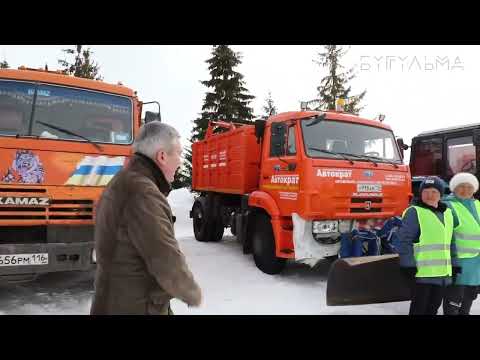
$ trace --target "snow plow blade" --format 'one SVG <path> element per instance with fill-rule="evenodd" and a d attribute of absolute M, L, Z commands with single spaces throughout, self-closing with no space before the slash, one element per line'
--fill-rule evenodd
<path fill-rule="evenodd" d="M 411 284 L 400 271 L 399 258 L 395 253 L 390 255 L 369 256 L 337 259 L 332 265 L 329 272 L 327 287 L 327 305 L 331 306 L 346 305 L 355 305 L 404 301 L 411 299 Z"/>

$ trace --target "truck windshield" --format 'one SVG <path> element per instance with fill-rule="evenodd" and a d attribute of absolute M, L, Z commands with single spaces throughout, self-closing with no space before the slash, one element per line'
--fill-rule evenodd
<path fill-rule="evenodd" d="M 44 138 L 77 141 L 84 141 L 88 140 L 101 143 L 128 144 L 132 143 L 132 101 L 127 97 L 99 92 L 68 87 L 17 81 L 0 80 L 0 136 L 22 136 L 26 135 Z M 55 127 L 64 129 L 69 132 L 56 130 Z"/>
<path fill-rule="evenodd" d="M 347 155 L 351 154 L 353 158 L 363 157 L 373 159 L 380 162 L 401 162 L 395 140 L 392 132 L 388 130 L 371 126 L 340 121 L 327 120 L 318 121 L 315 118 L 302 120 L 301 124 L 306 154 L 310 157 L 338 158 L 335 153 Z M 321 149 L 329 152 L 315 150 Z"/>

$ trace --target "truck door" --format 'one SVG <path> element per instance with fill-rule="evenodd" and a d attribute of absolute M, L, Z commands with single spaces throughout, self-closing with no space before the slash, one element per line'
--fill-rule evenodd
<path fill-rule="evenodd" d="M 476 148 L 473 141 L 473 134 L 462 134 L 460 135 L 451 135 L 446 138 L 446 155 L 447 159 L 446 180 L 448 181 L 456 174 L 460 172 L 468 172 L 477 175 L 477 163 Z"/>
<path fill-rule="evenodd" d="M 297 139 L 296 122 L 283 122 L 281 123 L 272 123 L 268 137 L 267 149 L 264 153 L 264 157 L 262 164 L 261 189 L 269 193 L 279 205 L 282 215 L 290 215 L 292 211 L 296 208 L 299 186 L 299 163 L 297 159 L 297 147 L 298 149 Z"/>
<path fill-rule="evenodd" d="M 443 177 L 444 172 L 442 164 L 443 162 L 443 154 L 442 147 L 443 139 L 440 137 L 434 137 L 436 138 L 418 139 L 413 145 L 410 162 L 411 171 L 413 176 L 423 176 L 434 175 Z"/>
<path fill-rule="evenodd" d="M 444 178 L 445 176 L 445 169 L 443 151 L 443 137 L 432 137 L 430 138 L 421 138 L 413 139 L 411 155 L 410 156 L 410 165 L 411 173 L 413 177 L 412 182 L 412 189 L 415 197 L 418 197 L 418 191 L 422 178 L 414 178 L 419 177 L 434 175 Z"/>

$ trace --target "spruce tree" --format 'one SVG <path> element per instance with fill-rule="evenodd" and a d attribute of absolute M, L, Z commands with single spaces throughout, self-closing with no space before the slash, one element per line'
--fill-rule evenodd
<path fill-rule="evenodd" d="M 320 86 L 317 87 L 319 105 L 317 110 L 335 110 L 335 103 L 337 99 L 342 98 L 347 100 L 344 111 L 351 113 L 357 114 L 364 108 L 359 106 L 366 93 L 366 90 L 357 95 L 350 95 L 351 87 L 348 83 L 356 77 L 353 68 L 343 72 L 344 66 L 339 63 L 347 51 L 341 47 L 336 45 L 325 45 L 325 52 L 319 54 L 319 61 L 313 60 L 319 65 L 328 69 L 328 75 L 321 80 Z"/>
<path fill-rule="evenodd" d="M 245 123 L 250 123 L 254 116 L 252 108 L 248 106 L 254 97 L 248 94 L 242 74 L 234 70 L 241 62 L 241 53 L 235 53 L 228 45 L 213 46 L 212 57 L 206 60 L 211 78 L 200 82 L 210 90 L 206 93 L 200 117 L 194 120 L 194 127 L 192 131 L 191 143 L 199 139 L 203 139 L 210 120 L 220 120 L 228 122 Z"/>
<path fill-rule="evenodd" d="M 171 185 L 173 189 L 177 189 L 185 187 L 191 187 L 191 182 L 192 164 L 191 166 L 192 158 L 191 149 L 186 147 L 185 146 L 184 153 L 185 153 L 184 158 L 182 165 L 178 170 L 175 175 L 174 180 Z"/>
<path fill-rule="evenodd" d="M 249 105 L 254 96 L 250 95 L 245 85 L 244 76 L 234 69 L 241 63 L 241 54 L 232 50 L 228 45 L 218 45 L 212 47 L 212 57 L 206 60 L 210 74 L 210 79 L 200 82 L 209 89 L 206 93 L 202 107 L 202 111 L 199 117 L 193 121 L 193 128 L 191 134 L 190 142 L 193 143 L 204 138 L 208 125 L 209 121 L 218 120 L 237 123 L 247 124 L 251 124 L 254 117 L 253 110 Z M 177 172 L 176 177 L 177 182 L 176 185 L 181 184 L 185 186 L 191 187 L 192 171 L 192 157 L 191 148 L 185 148 L 185 161 L 183 165 L 183 171 Z"/>
<path fill-rule="evenodd" d="M 93 53 L 89 48 L 83 50 L 83 45 L 76 45 L 74 49 L 62 49 L 63 52 L 69 55 L 73 55 L 75 57 L 71 63 L 65 59 L 61 59 L 57 62 L 63 67 L 63 71 L 68 74 L 83 78 L 99 80 L 102 80 L 102 78 L 99 74 L 100 67 L 97 63 L 93 61 L 91 57 Z"/>
<path fill-rule="evenodd" d="M 268 117 L 277 113 L 277 110 L 274 104 L 274 102 L 271 96 L 271 91 L 270 93 L 269 91 L 268 96 L 265 100 L 266 103 L 265 104 L 263 107 L 264 115 L 266 117 Z"/>

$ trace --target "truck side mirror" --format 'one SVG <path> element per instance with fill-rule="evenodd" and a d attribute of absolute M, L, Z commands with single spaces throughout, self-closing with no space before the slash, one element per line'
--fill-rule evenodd
<path fill-rule="evenodd" d="M 263 138 L 266 124 L 266 120 L 255 120 L 255 135 L 257 139 L 257 143 L 259 143 L 261 138 Z"/>
<path fill-rule="evenodd" d="M 410 147 L 408 145 L 404 143 L 403 138 L 397 138 L 397 144 L 400 150 L 401 156 L 403 160 L 404 156 L 404 150 L 406 150 Z"/>
<path fill-rule="evenodd" d="M 397 138 L 397 143 L 399 147 L 403 150 L 405 150 L 409 149 L 409 145 L 405 144 L 403 140 L 403 138 Z"/>
<path fill-rule="evenodd" d="M 158 113 L 147 111 L 146 110 L 145 115 L 144 122 L 145 124 L 156 120 L 161 121 L 160 114 Z"/>
<path fill-rule="evenodd" d="M 285 155 L 285 141 L 286 125 L 282 123 L 272 123 L 271 129 L 271 133 L 270 156 L 273 157 L 277 157 Z"/>

